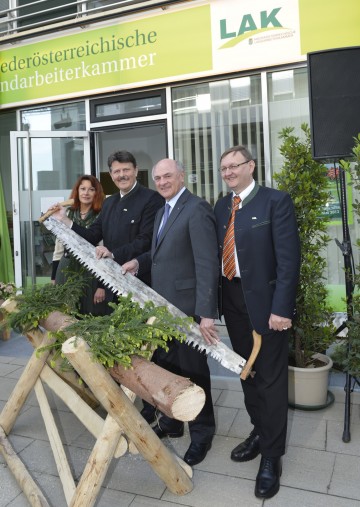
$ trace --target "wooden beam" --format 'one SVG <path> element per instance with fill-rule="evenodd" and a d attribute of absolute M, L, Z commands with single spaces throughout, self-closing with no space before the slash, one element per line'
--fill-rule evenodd
<path fill-rule="evenodd" d="M 8 466 L 32 507 L 51 507 L 42 492 L 34 481 L 21 460 L 17 455 L 10 443 L 2 427 L 0 425 L 0 450 Z"/>
<path fill-rule="evenodd" d="M 42 370 L 50 352 L 51 351 L 46 351 L 38 358 L 36 350 L 35 350 L 23 371 L 15 387 L 3 409 L 0 415 L 0 424 L 7 435 L 10 432 L 20 411 L 30 392 L 33 388 Z M 48 337 L 43 339 L 42 345 L 51 343 Z M 54 342 L 55 338 L 51 340 Z"/>
<path fill-rule="evenodd" d="M 69 505 L 71 507 L 92 507 L 95 503 L 108 469 L 121 436 L 121 428 L 115 420 L 109 414 L 105 421 L 102 432 L 99 436 L 88 460 L 79 482 L 75 493 Z"/>
<path fill-rule="evenodd" d="M 170 491 L 179 495 L 186 494 L 192 490 L 192 483 L 187 474 L 170 452 L 160 440 L 138 411 L 101 364 L 93 362 L 91 358 L 90 348 L 83 339 L 74 337 L 67 340 L 62 347 L 62 351 L 94 393 L 97 398 L 108 412 L 124 430 L 126 434 L 134 443 L 139 451 L 149 463 L 155 472 L 164 482 Z"/>
<path fill-rule="evenodd" d="M 161 411 L 168 416 L 183 421 L 190 421 L 195 419 L 202 409 L 205 403 L 205 394 L 202 388 L 194 384 L 188 379 L 180 376 L 168 371 L 153 363 L 139 356 L 132 356 L 131 368 L 125 369 L 122 365 L 117 365 L 108 370 L 111 376 L 118 382 L 135 392 L 142 399 L 146 400 Z"/>
<path fill-rule="evenodd" d="M 68 505 L 75 492 L 76 488 L 75 484 L 59 433 L 50 407 L 42 384 L 40 379 L 38 379 L 35 385 L 35 391 L 50 443 L 59 475 L 63 488 L 67 503 Z"/>
<path fill-rule="evenodd" d="M 41 380 L 43 380 L 66 405 L 71 411 L 81 422 L 90 433 L 97 439 L 102 432 L 104 424 L 105 423 L 104 419 L 93 410 L 74 390 L 74 389 L 65 382 L 46 364 L 40 375 Z M 118 445 L 115 453 L 115 457 L 119 457 L 125 454 L 128 449 L 128 444 L 125 437 L 121 437 L 118 442 Z"/>

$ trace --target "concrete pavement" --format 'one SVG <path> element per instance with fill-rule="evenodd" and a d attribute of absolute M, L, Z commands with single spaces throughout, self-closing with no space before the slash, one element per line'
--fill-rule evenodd
<path fill-rule="evenodd" d="M 230 460 L 230 452 L 237 444 L 248 436 L 251 428 L 243 402 L 240 384 L 235 375 L 220 376 L 225 371 L 212 363 L 213 383 L 213 399 L 216 411 L 217 431 L 212 447 L 205 460 L 194 468 L 193 490 L 185 496 L 176 496 L 169 491 L 140 455 L 127 455 L 112 462 L 96 505 L 100 507 L 218 507 L 243 505 L 247 507 L 264 505 L 268 507 L 360 507 L 360 392 L 352 393 L 351 428 L 351 443 L 342 443 L 344 401 L 343 378 L 332 376 L 330 387 L 335 396 L 335 403 L 327 409 L 316 411 L 289 410 L 289 424 L 287 452 L 283 459 L 283 471 L 280 491 L 274 498 L 264 501 L 257 499 L 254 495 L 255 478 L 261 457 L 247 463 L 235 463 Z M 63 507 L 67 505 L 35 394 L 31 393 L 9 436 L 11 443 L 52 506 Z M 75 480 L 79 479 L 95 440 L 56 395 L 46 388 L 54 416 L 59 426 Z M 14 335 L 8 342 L 0 341 L 0 410 L 4 406 L 32 352 L 32 348 L 25 338 Z M 0 507 L 24 507 L 30 505 L 0 454 Z M 190 442 L 187 430 L 182 438 L 165 440 L 166 445 L 182 458 Z"/>

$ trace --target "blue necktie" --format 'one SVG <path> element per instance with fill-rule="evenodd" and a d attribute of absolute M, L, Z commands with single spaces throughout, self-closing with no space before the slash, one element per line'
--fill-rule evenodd
<path fill-rule="evenodd" d="M 165 205 L 165 210 L 164 212 L 162 224 L 158 231 L 157 236 L 157 241 L 158 241 L 163 231 L 167 221 L 170 213 L 171 207 L 167 202 Z"/>

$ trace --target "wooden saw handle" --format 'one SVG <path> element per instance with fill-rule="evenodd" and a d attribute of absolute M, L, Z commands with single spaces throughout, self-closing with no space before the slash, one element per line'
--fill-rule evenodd
<path fill-rule="evenodd" d="M 55 209 L 53 210 L 49 210 L 44 213 L 38 220 L 41 223 L 58 210 Z M 65 207 L 72 206 L 74 203 L 74 199 L 69 199 L 60 203 L 59 202 L 60 206 Z"/>
<path fill-rule="evenodd" d="M 250 373 L 253 365 L 261 348 L 262 338 L 254 329 L 252 333 L 253 335 L 253 348 L 249 358 L 244 367 L 240 375 L 240 379 L 245 380 L 246 380 Z"/>

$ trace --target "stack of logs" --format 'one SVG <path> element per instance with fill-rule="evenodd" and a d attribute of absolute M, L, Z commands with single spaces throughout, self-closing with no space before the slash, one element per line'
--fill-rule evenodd
<path fill-rule="evenodd" d="M 48 427 L 49 437 L 66 497 L 69 505 L 89 506 L 94 504 L 112 457 L 119 457 L 128 450 L 135 452 L 139 451 L 172 492 L 181 495 L 192 490 L 192 469 L 166 448 L 132 403 L 136 395 L 152 404 L 166 415 L 184 421 L 193 420 L 203 407 L 205 400 L 204 391 L 185 378 L 172 374 L 140 356 L 132 356 L 132 368 L 126 369 L 119 364 L 108 370 L 100 364 L 93 361 L 89 347 L 81 337 L 72 337 L 63 344 L 62 351 L 76 371 L 61 372 L 59 363 L 53 361 L 53 353 L 47 350 L 39 355 L 34 353 L 0 415 L 0 448 L 9 466 L 28 498 L 38 497 L 42 494 L 13 450 L 7 438 L 30 391 L 34 387 L 41 407 L 41 400 L 44 394 L 41 380 L 45 382 L 65 403 L 98 440 L 92 452 L 78 486 L 69 478 L 70 470 L 64 478 L 64 457 L 57 449 L 61 446 L 52 444 Z M 54 312 L 41 322 L 40 329 L 26 334 L 35 349 L 52 343 L 48 333 L 63 329 L 74 320 L 61 312 Z M 106 409 L 108 415 L 105 421 L 91 409 L 99 403 Z M 8 301 L 1 306 L 9 312 L 16 311 L 16 303 Z M 79 384 L 79 374 L 86 384 Z M 47 427 L 47 421 L 42 409 L 42 414 Z M 40 502 L 31 505 L 46 505 Z"/>

